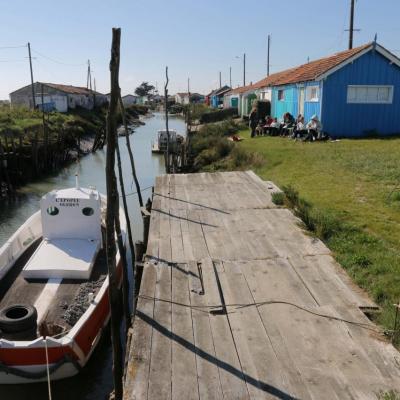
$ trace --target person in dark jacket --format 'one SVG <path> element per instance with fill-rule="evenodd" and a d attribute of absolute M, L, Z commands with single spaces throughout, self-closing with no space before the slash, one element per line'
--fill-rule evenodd
<path fill-rule="evenodd" d="M 251 133 L 251 138 L 255 137 L 257 124 L 258 122 L 257 113 L 257 109 L 255 108 L 253 108 L 249 116 L 249 125 Z"/>

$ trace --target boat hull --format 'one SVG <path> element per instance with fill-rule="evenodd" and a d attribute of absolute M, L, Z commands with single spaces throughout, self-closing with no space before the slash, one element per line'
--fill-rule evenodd
<path fill-rule="evenodd" d="M 0 384 L 15 384 L 47 381 L 46 344 L 47 340 L 47 353 L 49 362 L 50 380 L 58 380 L 74 376 L 86 365 L 101 337 L 102 333 L 110 318 L 108 283 L 108 278 L 93 302 L 95 305 L 92 309 L 88 309 L 78 322 L 79 329 L 74 332 L 75 327 L 65 336 L 59 340 L 52 338 L 39 338 L 31 342 L 24 341 L 14 342 L 4 340 L 0 348 Z M 122 266 L 120 260 L 117 265 L 117 274 L 120 288 L 122 281 Z"/>
<path fill-rule="evenodd" d="M 10 384 L 33 383 L 47 380 L 47 369 L 49 369 L 51 381 L 67 378 L 75 375 L 86 365 L 95 349 L 110 318 L 109 291 L 109 280 L 107 276 L 102 283 L 95 296 L 77 322 L 66 331 L 58 335 L 38 338 L 28 341 L 9 340 L 0 337 L 0 384 Z M 0 249 L 0 282 L 17 263 L 20 257 L 24 255 L 42 236 L 42 226 L 38 211 L 24 223 L 21 227 Z M 123 269 L 119 251 L 116 253 L 116 273 L 119 289 L 122 283 Z M 120 211 L 120 220 L 123 240 L 125 244 L 126 232 L 126 222 L 122 208 Z M 102 218 L 104 222 L 106 204 L 105 197 L 101 196 Z M 46 362 L 46 348 L 48 363 Z"/>

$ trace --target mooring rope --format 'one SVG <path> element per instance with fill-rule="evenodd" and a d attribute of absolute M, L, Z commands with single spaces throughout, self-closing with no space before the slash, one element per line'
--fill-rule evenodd
<path fill-rule="evenodd" d="M 48 386 L 48 390 L 49 400 L 52 400 L 51 385 L 50 377 L 49 364 L 48 352 L 47 341 L 47 337 L 44 337 L 45 344 L 46 362 L 47 380 Z"/>

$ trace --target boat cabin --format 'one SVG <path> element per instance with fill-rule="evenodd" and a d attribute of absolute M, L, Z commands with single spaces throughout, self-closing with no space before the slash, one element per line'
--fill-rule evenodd
<path fill-rule="evenodd" d="M 166 151 L 167 147 L 168 138 L 168 134 L 167 130 L 159 130 L 158 133 L 158 145 L 159 151 L 163 152 Z M 177 134 L 176 130 L 170 129 L 169 130 L 169 140 L 170 146 L 174 146 L 176 144 L 177 140 Z"/>
<path fill-rule="evenodd" d="M 98 191 L 91 189 L 80 188 L 77 184 L 75 188 L 53 191 L 42 197 L 40 204 L 43 239 L 23 269 L 22 276 L 26 279 L 74 279 L 85 280 L 89 279 L 97 255 L 102 245 L 101 216 L 101 199 Z"/>

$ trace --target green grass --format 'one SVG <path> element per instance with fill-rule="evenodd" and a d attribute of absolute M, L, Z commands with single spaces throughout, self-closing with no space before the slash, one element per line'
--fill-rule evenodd
<path fill-rule="evenodd" d="M 306 226 L 326 243 L 338 261 L 343 266 L 358 285 L 366 289 L 382 309 L 377 321 L 390 330 L 393 326 L 394 310 L 393 303 L 399 303 L 400 297 L 400 138 L 384 139 L 342 140 L 337 142 L 305 143 L 278 137 L 258 137 L 250 139 L 248 130 L 237 132 L 246 140 L 235 144 L 235 148 L 225 160 L 216 162 L 218 169 L 234 169 L 233 155 L 235 151 L 251 154 L 252 160 L 257 154 L 264 162 L 250 163 L 246 166 L 253 170 L 264 179 L 271 180 L 281 187 L 299 193 L 301 203 L 296 212 L 305 222 Z M 207 166 L 206 169 L 212 170 L 214 166 Z M 286 196 L 291 195 L 286 190 Z"/>

